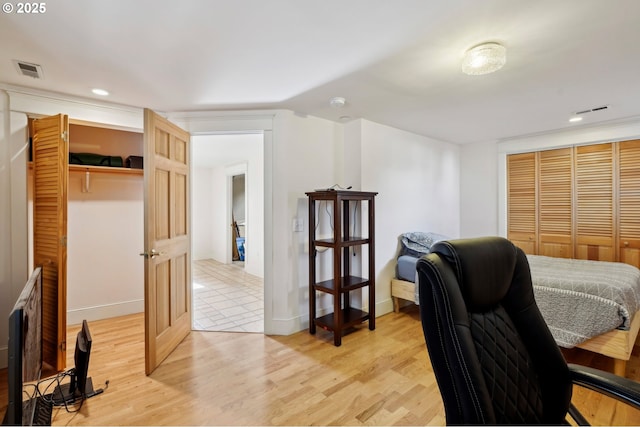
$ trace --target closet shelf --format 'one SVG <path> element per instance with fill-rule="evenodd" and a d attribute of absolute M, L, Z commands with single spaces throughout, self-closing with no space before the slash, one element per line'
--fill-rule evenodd
<path fill-rule="evenodd" d="M 138 175 L 142 176 L 144 174 L 143 169 L 117 167 L 97 166 L 85 165 L 69 164 L 68 167 L 69 172 L 84 172 L 88 171 L 94 173 L 114 174 L 127 175 Z M 28 162 L 28 166 L 29 170 L 33 170 L 33 162 Z"/>
<path fill-rule="evenodd" d="M 69 172 L 84 172 L 88 171 L 94 173 L 116 174 L 127 175 L 143 175 L 143 169 L 126 168 L 118 167 L 96 166 L 85 165 L 69 164 Z"/>

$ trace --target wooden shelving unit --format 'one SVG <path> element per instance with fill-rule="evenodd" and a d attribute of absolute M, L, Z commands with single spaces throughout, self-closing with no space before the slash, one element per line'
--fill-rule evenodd
<path fill-rule="evenodd" d="M 341 190 L 325 190 L 306 193 L 309 199 L 309 331 L 314 335 L 317 327 L 334 332 L 334 345 L 341 346 L 342 337 L 346 329 L 367 321 L 370 330 L 375 330 L 375 231 L 374 198 L 378 193 Z M 316 235 L 316 204 L 323 201 L 332 204 L 333 238 L 318 239 Z M 368 213 L 365 237 L 351 235 L 350 208 L 352 203 L 360 204 L 368 202 Z M 317 247 L 331 248 L 333 255 L 333 278 L 326 280 L 318 281 L 316 263 Z M 368 254 L 368 264 L 367 269 L 368 279 L 352 275 L 352 268 L 349 249 L 356 246 L 367 246 Z M 316 292 L 327 293 L 333 295 L 333 312 L 316 318 Z M 368 312 L 351 306 L 350 292 L 367 287 L 368 293 Z"/>

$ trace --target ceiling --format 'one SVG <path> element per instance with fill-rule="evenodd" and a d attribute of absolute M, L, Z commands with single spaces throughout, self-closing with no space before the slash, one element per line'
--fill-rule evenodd
<path fill-rule="evenodd" d="M 347 0 L 302 1 L 298 0 L 82 0 L 45 1 L 46 12 L 39 14 L 0 13 L 0 83 L 92 98 L 91 89 L 98 86 L 112 92 L 107 101 L 165 112 L 207 110 L 264 109 L 280 108 L 342 122 L 362 118 L 453 143 L 475 143 L 610 121 L 640 119 L 640 0 L 617 0 L 614 4 L 601 0 Z M 482 76 L 466 76 L 459 69 L 464 50 L 486 41 L 497 41 L 507 47 L 507 64 L 498 72 Z M 13 59 L 41 65 L 44 78 L 39 80 L 19 75 Z M 573 113 L 604 105 L 611 108 L 586 114 L 579 124 L 567 122 Z M 328 106 L 330 97 L 346 97 L 346 105 L 339 109 Z"/>

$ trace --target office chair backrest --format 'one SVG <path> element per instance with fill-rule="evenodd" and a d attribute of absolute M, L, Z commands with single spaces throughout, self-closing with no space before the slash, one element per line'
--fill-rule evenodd
<path fill-rule="evenodd" d="M 421 321 L 430 358 L 445 406 L 447 424 L 563 424 L 571 400 L 572 386 L 567 365 L 535 303 L 528 262 L 524 253 L 507 240 L 499 237 L 441 241 L 432 247 L 431 253 L 421 258 L 417 265 Z"/>

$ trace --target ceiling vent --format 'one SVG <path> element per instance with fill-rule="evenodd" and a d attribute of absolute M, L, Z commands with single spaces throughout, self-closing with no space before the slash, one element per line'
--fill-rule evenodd
<path fill-rule="evenodd" d="M 586 114 L 586 113 L 602 111 L 606 110 L 610 107 L 608 105 L 604 105 L 604 106 L 597 107 L 576 112 L 575 114 L 578 115 Z"/>
<path fill-rule="evenodd" d="M 43 74 L 42 67 L 39 65 L 22 61 L 14 60 L 15 65 L 17 70 L 21 75 L 37 79 L 43 79 L 44 75 Z"/>

